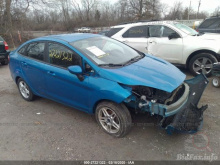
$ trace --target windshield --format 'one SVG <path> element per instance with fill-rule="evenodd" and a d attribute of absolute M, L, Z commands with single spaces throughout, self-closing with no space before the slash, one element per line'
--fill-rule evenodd
<path fill-rule="evenodd" d="M 141 55 L 136 51 L 128 46 L 118 41 L 102 36 L 104 37 L 95 37 L 81 40 L 73 42 L 70 44 L 73 46 L 83 53 L 90 57 L 97 65 L 113 64 L 114 65 L 120 64 L 124 64 L 134 58 L 143 57 L 143 55 Z"/>
<path fill-rule="evenodd" d="M 178 23 L 174 23 L 174 26 L 184 32 L 189 35 L 192 35 L 193 36 L 198 34 L 198 32 L 197 32 L 193 29 L 183 24 Z"/>

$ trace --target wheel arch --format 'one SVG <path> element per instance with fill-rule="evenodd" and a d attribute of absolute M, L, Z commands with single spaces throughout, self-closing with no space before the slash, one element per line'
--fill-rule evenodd
<path fill-rule="evenodd" d="M 118 104 L 123 104 L 124 102 L 124 100 L 120 101 L 122 102 L 117 102 L 113 100 L 107 99 L 101 99 L 97 101 L 96 102 L 93 106 L 92 111 L 93 115 L 94 114 L 96 110 L 96 108 L 98 105 L 99 104 L 102 102 L 107 101 L 105 102 L 110 102 Z M 125 104 L 123 105 L 127 107 Z"/>
<path fill-rule="evenodd" d="M 203 49 L 201 50 L 194 51 L 193 53 L 189 54 L 191 55 L 187 58 L 186 64 L 186 68 L 189 68 L 189 64 L 191 59 L 196 55 L 200 53 L 209 53 L 213 55 L 217 60 L 218 58 L 215 52 L 211 50 Z"/>
<path fill-rule="evenodd" d="M 15 78 L 15 83 L 17 84 L 19 78 L 20 78 L 22 77 L 18 76 Z"/>
<path fill-rule="evenodd" d="M 112 100 L 106 99 L 101 99 L 97 101 L 96 102 L 93 106 L 92 113 L 94 114 L 96 110 L 96 106 L 97 107 L 99 103 L 104 102 L 104 101 L 118 103 Z"/>

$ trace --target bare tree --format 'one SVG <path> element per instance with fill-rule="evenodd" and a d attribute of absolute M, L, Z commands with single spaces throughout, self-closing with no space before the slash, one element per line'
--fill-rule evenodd
<path fill-rule="evenodd" d="M 145 8 L 145 12 L 148 19 L 159 19 L 161 16 L 160 9 L 161 11 L 161 5 L 160 0 L 146 0 L 144 4 L 146 6 Z"/>
<path fill-rule="evenodd" d="M 196 15 L 196 19 L 197 19 L 199 12 L 199 11 L 201 4 L 201 0 L 199 0 L 198 10 Z"/>
<path fill-rule="evenodd" d="M 143 10 L 144 6 L 143 1 L 145 0 L 129 0 L 130 5 L 131 9 L 131 11 L 133 11 L 135 15 L 138 20 L 141 20 L 143 16 Z"/>
<path fill-rule="evenodd" d="M 81 0 L 82 5 L 85 10 L 86 14 L 86 18 L 88 22 L 90 19 L 91 10 L 95 7 L 96 4 L 97 6 L 97 0 Z"/>
<path fill-rule="evenodd" d="M 7 21 L 6 22 L 8 23 L 6 23 L 8 31 L 11 33 L 12 29 L 11 13 L 11 5 L 12 1 L 10 0 L 6 0 L 5 5 L 6 3 L 6 11 L 5 9 L 6 14 L 5 14 L 7 17 Z"/>
<path fill-rule="evenodd" d="M 77 14 L 77 18 L 80 19 L 78 20 L 82 22 L 83 20 L 83 15 L 82 8 L 80 2 L 79 2 L 72 0 L 71 2 L 73 7 Z"/>
<path fill-rule="evenodd" d="M 175 2 L 174 6 L 170 9 L 169 14 L 164 18 L 167 19 L 173 20 L 178 19 L 182 19 L 182 15 L 183 11 L 182 4 L 181 2 Z"/>
<path fill-rule="evenodd" d="M 169 6 L 167 4 L 163 3 L 161 3 L 160 6 L 160 10 L 159 10 L 162 15 L 162 17 L 167 17 L 165 16 L 169 13 L 167 13 Z"/>
<path fill-rule="evenodd" d="M 211 14 L 214 16 L 219 16 L 220 14 L 220 6 L 219 6 L 215 8 L 215 11 Z"/>

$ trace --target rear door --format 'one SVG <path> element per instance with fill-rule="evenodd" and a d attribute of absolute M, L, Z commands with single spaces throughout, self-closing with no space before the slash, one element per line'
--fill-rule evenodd
<path fill-rule="evenodd" d="M 26 82 L 31 88 L 35 94 L 42 95 L 46 94 L 45 93 L 45 81 L 44 77 L 45 73 L 46 65 L 44 61 L 45 59 L 45 42 L 41 41 L 37 42 L 33 42 L 28 45 L 21 48 L 18 52 L 21 56 L 20 61 L 20 65 L 22 69 L 23 78 Z"/>
<path fill-rule="evenodd" d="M 88 98 L 89 100 L 88 93 L 88 77 L 85 76 L 85 79 L 81 82 L 76 75 L 70 73 L 67 68 L 73 65 L 77 65 L 82 66 L 82 58 L 77 54 L 73 51 L 64 45 L 60 43 L 54 42 L 48 42 L 47 61 L 48 65 L 47 66 L 46 77 L 45 75 L 47 90 L 47 97 L 48 97 L 59 102 L 72 106 L 81 110 L 86 110 L 88 107 Z"/>
<path fill-rule="evenodd" d="M 148 41 L 147 26 L 145 25 L 143 26 L 138 26 L 132 27 L 129 29 L 122 35 L 123 39 L 122 41 L 126 44 L 142 52 L 147 53 L 147 45 Z"/>
<path fill-rule="evenodd" d="M 177 38 L 169 39 L 168 36 L 173 33 L 177 33 L 172 29 L 164 25 L 150 25 L 149 28 L 149 37 L 148 44 L 147 49 L 148 47 L 148 53 L 161 58 L 168 61 L 172 63 L 181 63 L 182 59 L 183 49 L 183 41 L 181 37 L 179 38 Z"/>

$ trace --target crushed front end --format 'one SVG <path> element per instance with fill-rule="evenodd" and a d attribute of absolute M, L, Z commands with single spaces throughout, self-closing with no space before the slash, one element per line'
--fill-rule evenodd
<path fill-rule="evenodd" d="M 198 103 L 208 83 L 208 79 L 202 74 L 201 74 L 196 77 L 190 80 L 186 80 L 177 88 L 171 93 L 164 91 L 152 88 L 140 86 L 134 86 L 130 87 L 133 94 L 125 100 L 126 105 L 132 108 L 136 111 L 144 112 L 148 112 L 153 115 L 156 114 L 162 116 L 162 120 L 160 122 L 160 126 L 166 130 L 168 134 L 172 134 L 174 131 L 181 132 L 194 133 L 198 131 L 202 127 L 203 119 L 203 112 L 207 109 L 207 105 L 198 108 Z"/>

